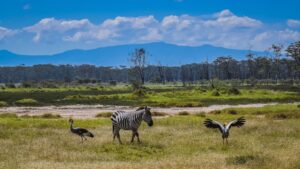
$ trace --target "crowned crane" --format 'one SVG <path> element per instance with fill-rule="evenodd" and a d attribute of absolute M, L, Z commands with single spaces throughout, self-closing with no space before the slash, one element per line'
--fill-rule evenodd
<path fill-rule="evenodd" d="M 204 121 L 204 125 L 208 128 L 218 128 L 219 130 L 222 134 L 223 143 L 224 145 L 224 139 L 225 139 L 227 144 L 228 144 L 228 140 L 227 139 L 229 136 L 229 131 L 232 126 L 240 127 L 244 125 L 246 121 L 244 117 L 241 117 L 237 119 L 232 121 L 228 124 L 226 126 L 226 123 L 222 125 L 220 122 L 209 119 L 207 119 Z"/>
<path fill-rule="evenodd" d="M 93 139 L 94 135 L 86 129 L 82 128 L 73 128 L 73 123 L 74 123 L 73 119 L 69 119 L 70 127 L 71 132 L 80 136 L 82 140 L 82 144 L 84 140 L 86 140 L 88 139 L 84 136 L 91 137 L 92 137 Z"/>

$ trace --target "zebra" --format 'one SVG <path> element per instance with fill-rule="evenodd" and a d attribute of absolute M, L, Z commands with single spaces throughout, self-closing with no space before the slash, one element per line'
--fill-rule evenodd
<path fill-rule="evenodd" d="M 117 137 L 119 141 L 120 144 L 122 144 L 120 137 L 119 131 L 122 129 L 125 130 L 132 130 L 132 136 L 131 143 L 133 142 L 135 137 L 137 137 L 137 140 L 140 144 L 138 129 L 143 119 L 143 121 L 144 121 L 151 127 L 153 124 L 152 116 L 149 108 L 146 106 L 147 107 L 142 107 L 138 108 L 135 112 L 131 112 L 119 111 L 113 113 L 111 117 L 112 122 L 113 142 L 115 139 L 115 137 Z"/>

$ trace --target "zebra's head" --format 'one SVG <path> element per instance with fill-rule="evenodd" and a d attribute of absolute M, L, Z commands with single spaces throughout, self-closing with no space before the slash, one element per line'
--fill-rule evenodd
<path fill-rule="evenodd" d="M 147 126 L 152 126 L 153 124 L 152 116 L 150 110 L 151 109 L 146 106 L 144 109 L 145 109 L 144 113 L 142 119 L 143 117 L 143 120 L 149 125 Z"/>

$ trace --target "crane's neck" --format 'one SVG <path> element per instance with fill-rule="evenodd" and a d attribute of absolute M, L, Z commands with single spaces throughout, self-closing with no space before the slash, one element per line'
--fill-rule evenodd
<path fill-rule="evenodd" d="M 73 130 L 73 122 L 70 122 L 70 129 Z"/>

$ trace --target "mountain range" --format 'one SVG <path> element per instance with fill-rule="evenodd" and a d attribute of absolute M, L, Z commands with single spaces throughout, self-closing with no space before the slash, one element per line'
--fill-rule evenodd
<path fill-rule="evenodd" d="M 97 49 L 83 50 L 79 49 L 71 50 L 56 54 L 50 55 L 28 55 L 16 54 L 6 50 L 0 50 L 0 66 L 7 66 L 26 65 L 28 66 L 38 64 L 53 64 L 57 65 L 62 64 L 69 64 L 74 65 L 85 64 L 89 64 L 101 66 L 118 66 L 122 65 L 126 66 L 130 65 L 129 59 L 133 51 L 138 48 L 144 48 L 147 53 L 147 63 L 152 64 L 157 64 L 159 63 L 163 65 L 173 66 L 192 63 L 199 63 L 207 60 L 212 61 L 220 56 L 231 56 L 238 60 L 245 59 L 245 56 L 248 52 L 248 50 L 243 50 L 231 49 L 206 45 L 193 47 L 187 46 L 181 46 L 159 42 L 155 43 L 135 44 L 115 46 L 96 48 Z M 263 55 L 265 52 L 253 51 L 252 53 L 259 55 Z"/>

